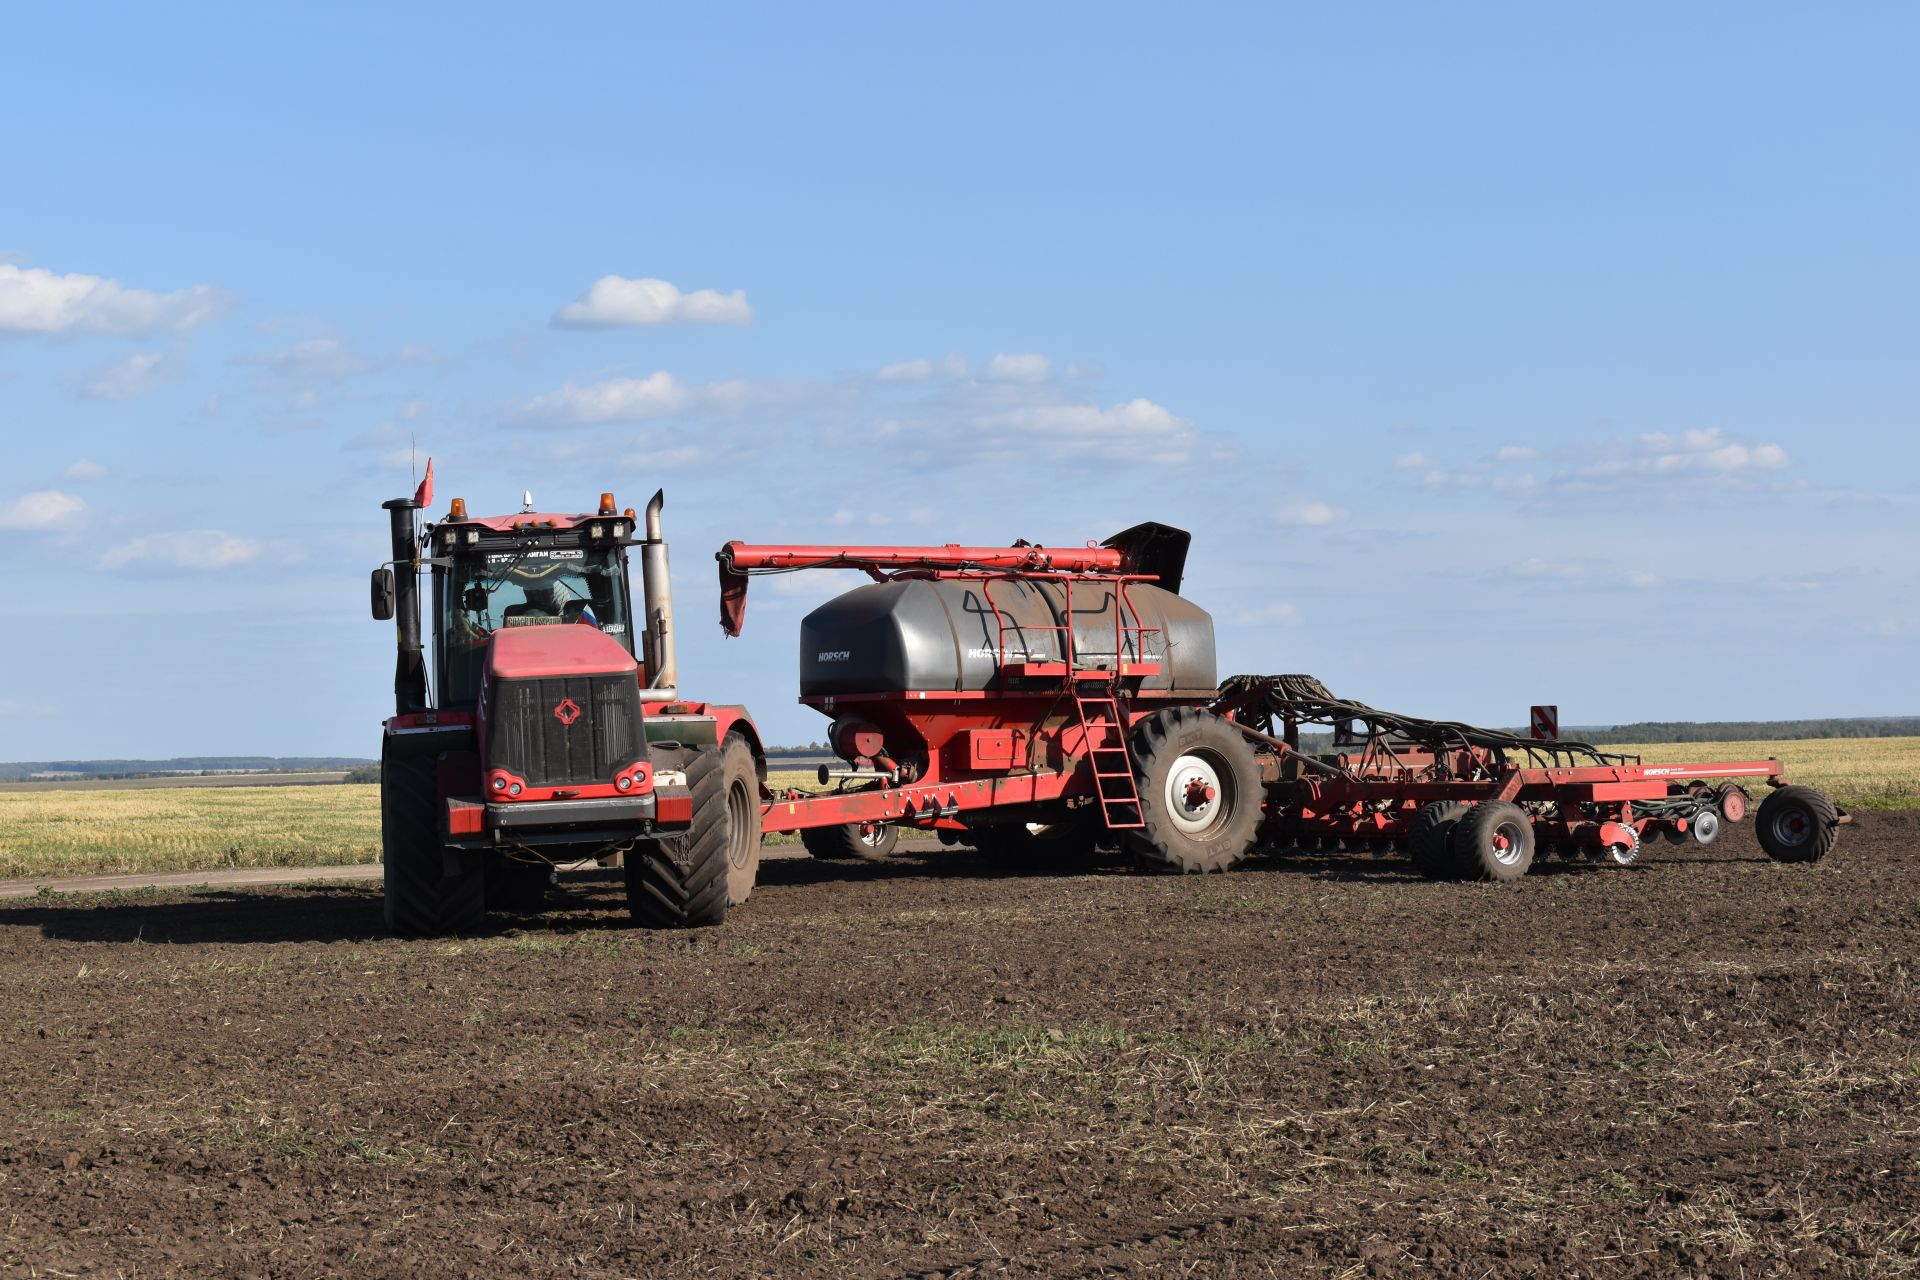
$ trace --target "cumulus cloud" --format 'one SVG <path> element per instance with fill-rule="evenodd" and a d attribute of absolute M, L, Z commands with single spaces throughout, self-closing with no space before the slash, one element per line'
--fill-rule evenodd
<path fill-rule="evenodd" d="M 507 420 L 527 427 L 581 427 L 671 420 L 729 425 L 734 446 L 774 447 L 783 441 L 814 442 L 835 448 L 869 446 L 884 439 L 896 458 L 911 463 L 930 451 L 951 459 L 951 442 L 964 438 L 966 459 L 1023 455 L 1097 466 L 1109 461 L 1148 461 L 1176 467 L 1204 454 L 1196 428 L 1164 405 L 1141 397 L 1109 403 L 1055 381 L 1009 381 L 967 377 L 965 362 L 903 361 L 872 374 L 817 380 L 726 379 L 697 384 L 684 382 L 667 371 L 564 386 L 524 402 Z"/>
<path fill-rule="evenodd" d="M 982 375 L 989 380 L 1022 383 L 1036 383 L 1044 381 L 1051 371 L 1051 360 L 1044 355 L 1033 353 L 1014 354 L 998 353 L 989 359 L 983 367 Z"/>
<path fill-rule="evenodd" d="M 55 490 L 39 490 L 28 492 L 9 502 L 0 502 L 0 530 L 41 530 L 57 527 L 84 512 L 86 504 L 79 497 Z"/>
<path fill-rule="evenodd" d="M 90 481 L 104 478 L 108 473 L 105 467 L 90 459 L 82 458 L 72 463 L 65 471 L 64 478 L 73 481 Z"/>
<path fill-rule="evenodd" d="M 99 334 L 137 336 L 186 331 L 215 317 L 228 305 L 228 295 L 214 286 L 203 284 L 167 293 L 127 287 L 112 278 L 77 273 L 57 274 L 48 270 L 0 263 L 0 333 L 52 335 Z"/>
<path fill-rule="evenodd" d="M 587 425 L 617 422 L 632 422 L 670 416 L 684 411 L 690 401 L 687 388 L 669 373 L 662 370 L 641 378 L 617 378 L 581 386 L 569 383 L 559 389 L 531 399 L 516 416 L 521 422 Z"/>
<path fill-rule="evenodd" d="M 647 327 L 675 323 L 746 326 L 753 322 L 753 312 L 742 289 L 725 294 L 708 288 L 685 293 L 672 283 L 655 278 L 629 279 L 609 274 L 594 282 L 580 297 L 560 309 L 550 320 L 555 328 L 606 328 Z"/>
<path fill-rule="evenodd" d="M 199 530 L 159 533 L 143 536 L 111 548 L 101 556 L 101 567 L 116 570 L 136 564 L 149 564 L 194 571 L 216 571 L 251 563 L 259 558 L 262 549 L 259 543 L 218 530 Z"/>
<path fill-rule="evenodd" d="M 119 401 L 136 399 L 155 388 L 171 376 L 175 364 L 166 354 L 158 352 L 136 352 L 85 375 L 78 384 L 78 393 L 85 398 Z"/>

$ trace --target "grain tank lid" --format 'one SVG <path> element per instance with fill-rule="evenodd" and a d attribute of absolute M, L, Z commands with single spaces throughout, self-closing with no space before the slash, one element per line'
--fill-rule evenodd
<path fill-rule="evenodd" d="M 1153 522 L 1144 522 L 1117 533 L 1104 541 L 1101 546 L 1121 551 L 1127 573 L 1151 575 L 1158 587 L 1176 594 L 1180 591 L 1191 538 L 1190 532 Z"/>

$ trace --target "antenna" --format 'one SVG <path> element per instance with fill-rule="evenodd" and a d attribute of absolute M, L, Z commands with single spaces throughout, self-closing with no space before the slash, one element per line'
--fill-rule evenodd
<path fill-rule="evenodd" d="M 523 506 L 522 513 L 532 513 L 534 510 L 533 498 L 530 490 L 523 490 Z"/>

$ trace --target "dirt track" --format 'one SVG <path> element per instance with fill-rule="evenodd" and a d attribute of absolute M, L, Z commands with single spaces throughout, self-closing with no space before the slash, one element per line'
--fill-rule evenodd
<path fill-rule="evenodd" d="M 1635 871 L 1550 871 L 1511 888 L 1427 884 L 1366 855 L 1268 860 L 1226 877 L 999 878 L 962 853 L 910 855 L 882 868 L 771 863 L 756 900 L 721 931 L 653 936 L 625 928 L 611 880 L 583 881 L 561 912 L 475 940 L 411 944 L 379 938 L 377 887 L 339 884 L 0 902 L 7 1035 L 0 1063 L 0 1266 L 21 1274 L 798 1275 L 1646 1275 L 1903 1274 L 1920 1268 L 1920 1024 L 1912 966 L 1920 931 L 1920 819 L 1868 814 L 1827 865 L 1783 868 L 1761 860 L 1745 827 L 1711 850 L 1662 848 Z"/>

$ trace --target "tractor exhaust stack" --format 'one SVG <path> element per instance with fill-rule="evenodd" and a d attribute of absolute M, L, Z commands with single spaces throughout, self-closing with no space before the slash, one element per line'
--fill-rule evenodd
<path fill-rule="evenodd" d="M 397 713 L 403 715 L 428 709 L 418 586 L 418 551 L 415 532 L 415 513 L 422 504 L 412 497 L 386 501 L 382 505 L 390 513 L 394 616 L 396 623 L 398 649 L 394 689 Z"/>
<path fill-rule="evenodd" d="M 649 686 L 641 691 L 643 701 L 678 701 L 676 648 L 667 543 L 662 536 L 661 513 L 664 503 L 664 490 L 659 490 L 649 502 L 644 513 L 644 539 L 641 550 L 645 628 L 643 632 L 643 658 L 649 678 Z"/>

